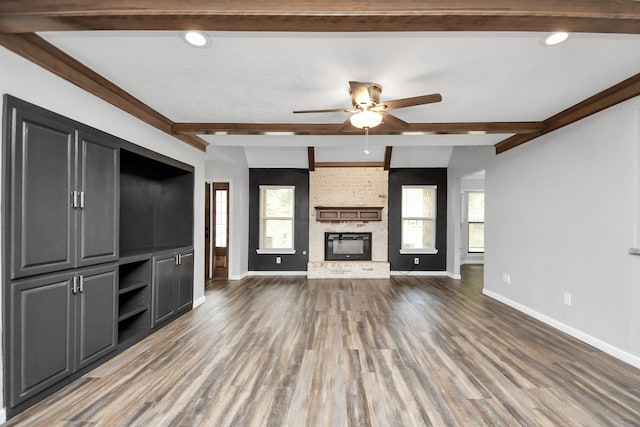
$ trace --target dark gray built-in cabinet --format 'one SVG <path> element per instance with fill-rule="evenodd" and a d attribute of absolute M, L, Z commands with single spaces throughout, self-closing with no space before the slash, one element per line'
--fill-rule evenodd
<path fill-rule="evenodd" d="M 181 312 L 190 307 L 192 303 L 193 279 L 193 252 L 188 249 L 184 251 L 174 251 L 167 253 L 158 255 L 153 258 L 154 312 L 153 318 L 154 324 L 158 324 L 177 313 Z"/>
<path fill-rule="evenodd" d="M 110 264 L 105 266 L 74 270 L 70 272 L 45 275 L 15 281 L 11 284 L 10 305 L 12 320 L 7 344 L 11 351 L 10 388 L 10 406 L 14 406 L 116 349 L 116 314 L 117 264 Z"/>
<path fill-rule="evenodd" d="M 10 96 L 4 95 L 2 216 L 4 341 L 5 390 L 8 416 L 12 416 L 83 374 L 191 308 L 193 299 L 193 167 L 179 162 Z"/>
<path fill-rule="evenodd" d="M 119 158 L 118 147 L 95 130 L 85 129 L 78 130 L 72 121 L 59 119 L 50 113 L 29 109 L 14 108 L 11 135 L 11 168 L 9 172 L 12 228 L 14 232 L 10 244 L 11 278 L 24 277 L 63 269 L 113 261 L 117 259 L 118 236 L 118 200 Z"/>

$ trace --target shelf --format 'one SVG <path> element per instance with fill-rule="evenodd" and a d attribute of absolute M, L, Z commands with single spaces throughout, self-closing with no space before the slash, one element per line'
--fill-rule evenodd
<path fill-rule="evenodd" d="M 121 295 L 144 287 L 149 285 L 150 284 L 146 281 L 127 281 L 119 283 L 122 287 L 123 283 L 125 286 L 120 288 L 119 293 Z"/>
<path fill-rule="evenodd" d="M 131 308 L 127 308 L 127 311 L 119 316 L 118 321 L 121 322 L 136 315 L 144 312 L 149 309 L 147 305 L 144 306 L 139 306 Z"/>
<path fill-rule="evenodd" d="M 118 342 L 120 347 L 125 348 L 138 341 L 143 337 L 150 333 L 151 329 L 147 328 L 136 328 L 133 327 L 120 330 L 118 334 Z"/>
<path fill-rule="evenodd" d="M 334 207 L 316 206 L 316 220 L 320 222 L 333 222 L 356 221 L 360 222 L 377 221 L 382 221 L 382 211 L 383 207 Z"/>

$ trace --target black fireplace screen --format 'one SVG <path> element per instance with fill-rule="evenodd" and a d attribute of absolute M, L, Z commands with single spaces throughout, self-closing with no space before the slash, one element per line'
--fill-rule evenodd
<path fill-rule="evenodd" d="M 351 232 L 339 233 L 326 232 L 325 235 L 325 260 L 342 260 L 346 261 L 353 260 L 371 260 L 371 233 L 355 233 Z"/>

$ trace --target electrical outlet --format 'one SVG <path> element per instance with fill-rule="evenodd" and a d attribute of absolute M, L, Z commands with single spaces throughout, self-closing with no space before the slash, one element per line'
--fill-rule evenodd
<path fill-rule="evenodd" d="M 565 292 L 564 295 L 564 305 L 569 306 L 571 306 L 572 302 L 572 297 L 571 293 Z"/>
<path fill-rule="evenodd" d="M 278 255 L 275 259 L 276 264 L 281 264 L 281 257 L 279 256 Z"/>
<path fill-rule="evenodd" d="M 415 257 L 414 260 L 414 265 L 418 265 L 420 261 L 421 260 L 417 257 Z"/>
<path fill-rule="evenodd" d="M 507 284 L 511 284 L 511 279 L 510 274 L 506 273 L 503 273 L 502 278 L 503 283 Z"/>

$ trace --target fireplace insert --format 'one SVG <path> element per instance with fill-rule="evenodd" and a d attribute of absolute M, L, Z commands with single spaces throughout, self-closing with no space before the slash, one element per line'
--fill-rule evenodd
<path fill-rule="evenodd" d="M 335 232 L 325 232 L 325 260 L 329 261 L 333 260 L 346 261 L 352 261 L 371 260 L 371 233 L 367 233 L 345 232 L 341 233 Z"/>

